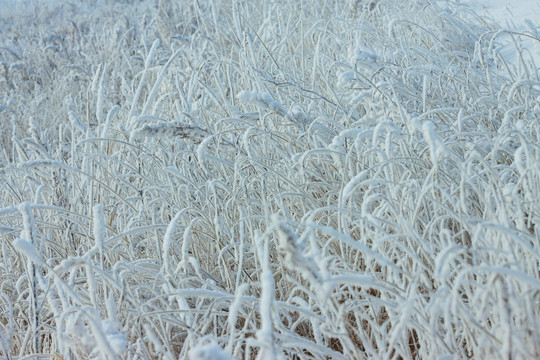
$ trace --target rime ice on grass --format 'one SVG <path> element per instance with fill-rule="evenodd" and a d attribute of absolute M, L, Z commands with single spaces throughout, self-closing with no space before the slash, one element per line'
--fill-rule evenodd
<path fill-rule="evenodd" d="M 178 0 L 125 2 L 71 0 L 68 6 L 62 2 L 18 1 L 0 7 L 0 304 L 0 352 L 7 358 L 168 359 L 335 359 L 540 358 L 538 288 L 540 174 L 539 75 L 531 42 L 538 42 L 534 19 L 518 31 L 503 30 L 454 1 L 323 1 L 314 6 L 298 1 Z"/>
<path fill-rule="evenodd" d="M 233 360 L 218 344 L 214 342 L 210 342 L 210 343 L 203 345 L 198 346 L 191 349 L 188 356 L 189 360 Z"/>

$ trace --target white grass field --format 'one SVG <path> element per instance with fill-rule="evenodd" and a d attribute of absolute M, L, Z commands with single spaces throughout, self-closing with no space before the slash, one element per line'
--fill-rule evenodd
<path fill-rule="evenodd" d="M 528 44 L 540 44 L 540 28 L 532 22 L 522 31 L 508 31 L 457 2 L 420 0 L 338 1 L 274 0 L 86 1 L 0 0 L 0 359 L 435 359 L 540 359 L 540 66 Z"/>

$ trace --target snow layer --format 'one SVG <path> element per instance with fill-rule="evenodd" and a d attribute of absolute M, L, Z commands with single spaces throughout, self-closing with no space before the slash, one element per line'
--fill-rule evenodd
<path fill-rule="evenodd" d="M 527 49 L 536 63 L 536 67 L 540 67 L 540 1 L 536 0 L 464 0 L 464 3 L 470 5 L 479 15 L 484 16 L 498 24 L 501 29 L 508 30 L 523 34 L 527 34 L 527 36 L 513 34 L 513 37 L 523 49 Z M 513 45 L 512 36 L 501 39 L 501 51 L 505 58 L 514 64 L 518 58 Z M 528 35 L 536 37 L 532 38 Z"/>

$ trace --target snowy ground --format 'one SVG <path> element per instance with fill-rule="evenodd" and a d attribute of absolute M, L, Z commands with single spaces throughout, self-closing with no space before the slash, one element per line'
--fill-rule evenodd
<path fill-rule="evenodd" d="M 111 1 L 0 0 L 0 360 L 56 357 L 66 359 L 435 359 L 540 359 L 540 70 L 537 62 L 539 38 L 538 2 L 467 1 L 468 8 L 455 1 L 354 0 L 313 2 L 252 0 Z"/>
<path fill-rule="evenodd" d="M 510 0 L 466 0 L 462 2 L 474 7 L 474 8 L 479 14 L 484 15 L 492 19 L 503 27 L 522 29 L 526 29 L 525 21 L 530 21 L 538 27 L 538 23 L 540 22 L 540 2 L 533 0 L 522 0 L 518 1 Z"/>
<path fill-rule="evenodd" d="M 492 21 L 499 25 L 501 29 L 513 31 L 511 34 L 506 34 L 501 37 L 500 43 L 502 47 L 501 52 L 508 61 L 515 64 L 518 59 L 518 54 L 515 50 L 515 44 L 518 43 L 520 47 L 526 50 L 534 60 L 537 67 L 540 67 L 540 43 L 537 39 L 540 34 L 540 1 L 534 0 L 465 0 L 464 3 L 469 5 L 479 14 L 486 17 L 488 21 Z M 528 60 L 528 54 L 522 55 Z"/>

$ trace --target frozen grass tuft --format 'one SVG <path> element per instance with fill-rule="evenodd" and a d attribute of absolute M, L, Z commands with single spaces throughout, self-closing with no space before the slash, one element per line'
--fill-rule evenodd
<path fill-rule="evenodd" d="M 314 5 L 301 1 L 163 1 L 131 2 L 99 0 L 98 4 L 25 1 L 0 11 L 0 39 L 0 360 L 32 356 L 65 358 L 190 359 L 451 359 L 473 358 L 518 359 L 540 358 L 540 121 L 538 70 L 516 41 L 514 63 L 496 49 L 502 33 L 457 3 L 436 1 L 332 1 Z"/>

